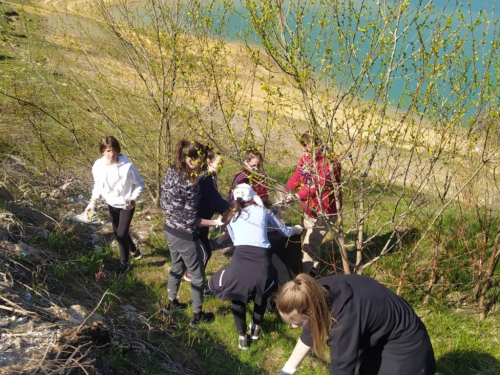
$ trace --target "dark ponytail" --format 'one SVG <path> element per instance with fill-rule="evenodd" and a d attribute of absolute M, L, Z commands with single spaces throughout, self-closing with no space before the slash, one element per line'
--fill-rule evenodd
<path fill-rule="evenodd" d="M 231 202 L 230 207 L 230 208 L 223 213 L 221 219 L 224 224 L 225 225 L 229 224 L 233 218 L 237 220 L 241 214 L 244 208 L 254 203 L 252 201 L 246 202 L 244 202 L 241 198 L 237 198 L 235 201 Z"/>

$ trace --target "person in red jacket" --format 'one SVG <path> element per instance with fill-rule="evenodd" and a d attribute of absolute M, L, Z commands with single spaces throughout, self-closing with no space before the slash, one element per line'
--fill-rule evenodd
<path fill-rule="evenodd" d="M 333 157 L 332 153 L 323 146 L 318 138 L 312 137 L 309 132 L 305 132 L 299 140 L 304 152 L 300 159 L 296 170 L 285 186 L 292 191 L 298 190 L 295 196 L 290 195 L 284 200 L 288 204 L 297 197 L 301 202 L 301 206 L 303 210 L 302 225 L 304 229 L 302 236 L 303 272 L 314 274 L 319 272 L 319 264 L 320 246 L 325 236 L 335 223 L 337 219 L 337 199 L 340 207 L 342 207 L 341 178 L 341 166 L 337 158 Z"/>
<path fill-rule="evenodd" d="M 265 204 L 269 201 L 269 197 L 265 183 L 266 183 L 266 175 L 263 169 L 263 156 L 258 150 L 250 149 L 245 152 L 244 159 L 244 166 L 243 170 L 235 175 L 233 182 L 229 191 L 229 203 L 234 201 L 233 191 L 237 185 L 244 183 L 248 183 Z"/>

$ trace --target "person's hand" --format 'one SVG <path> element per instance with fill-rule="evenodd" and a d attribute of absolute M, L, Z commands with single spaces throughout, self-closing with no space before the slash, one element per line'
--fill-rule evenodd
<path fill-rule="evenodd" d="M 95 209 L 95 201 L 93 201 L 91 200 L 87 206 L 85 210 L 86 215 L 87 214 L 91 211 L 94 211 Z"/>
<path fill-rule="evenodd" d="M 124 210 L 130 210 L 135 207 L 136 202 L 137 201 L 133 200 L 126 199 L 125 202 Z"/>
<path fill-rule="evenodd" d="M 296 235 L 298 235 L 302 233 L 304 229 L 303 227 L 299 225 L 295 225 L 293 228 Z"/>
<path fill-rule="evenodd" d="M 223 221 L 222 220 L 222 216 L 219 216 L 218 218 L 214 220 L 216 224 L 216 228 L 220 227 L 220 226 L 224 225 Z"/>

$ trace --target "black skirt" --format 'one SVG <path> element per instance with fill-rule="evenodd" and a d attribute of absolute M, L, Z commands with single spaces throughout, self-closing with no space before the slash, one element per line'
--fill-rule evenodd
<path fill-rule="evenodd" d="M 257 304 L 262 305 L 270 294 L 276 291 L 277 284 L 276 279 L 276 270 L 271 261 L 271 250 L 265 248 L 250 246 L 236 246 L 231 263 L 215 273 L 208 281 L 209 288 L 214 292 L 216 296 L 222 300 L 236 300 L 246 304 L 252 300 Z"/>

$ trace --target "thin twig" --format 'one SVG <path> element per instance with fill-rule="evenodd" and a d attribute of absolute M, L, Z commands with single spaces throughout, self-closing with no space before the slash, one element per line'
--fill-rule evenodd
<path fill-rule="evenodd" d="M 101 304 L 106 296 L 107 295 L 111 295 L 118 299 L 120 302 L 121 304 L 121 300 L 115 295 L 111 293 L 109 293 L 109 289 L 105 291 L 97 305 L 94 309 L 82 322 L 77 328 L 77 331 L 79 331 L 91 316 L 94 314 Z"/>
<path fill-rule="evenodd" d="M 18 309 L 10 307 L 4 306 L 5 305 L 0 305 L 0 309 L 3 310 L 9 311 L 15 313 L 22 315 L 35 315 L 37 314 L 23 309 Z"/>

